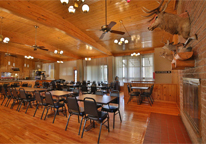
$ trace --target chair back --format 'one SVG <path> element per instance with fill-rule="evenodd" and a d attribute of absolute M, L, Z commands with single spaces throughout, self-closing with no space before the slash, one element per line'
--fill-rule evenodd
<path fill-rule="evenodd" d="M 150 96 L 152 93 L 154 85 L 152 85 L 150 89 Z"/>
<path fill-rule="evenodd" d="M 82 82 L 82 86 L 87 85 L 86 81 L 85 80 Z"/>
<path fill-rule="evenodd" d="M 94 117 L 99 118 L 98 112 L 97 109 L 97 105 L 95 99 L 87 97 L 85 98 L 84 99 L 84 110 L 86 115 L 90 115 Z"/>
<path fill-rule="evenodd" d="M 7 88 L 7 90 L 8 94 L 7 92 L 8 95 L 13 97 L 12 92 L 12 88 Z"/>
<path fill-rule="evenodd" d="M 120 88 L 120 84 L 119 81 L 115 81 L 114 84 L 114 90 L 118 90 L 119 92 Z"/>
<path fill-rule="evenodd" d="M 39 91 L 35 91 L 34 94 L 37 102 L 43 103 L 42 102 L 43 100 L 42 99 Z"/>
<path fill-rule="evenodd" d="M 19 90 L 20 96 L 20 98 L 25 99 L 27 98 L 26 95 L 24 88 L 20 88 Z"/>
<path fill-rule="evenodd" d="M 103 94 L 104 96 L 103 91 L 96 91 L 95 94 L 98 95 L 99 95 L 103 96 Z"/>
<path fill-rule="evenodd" d="M 67 87 L 63 87 L 62 91 L 68 91 L 68 88 Z"/>
<path fill-rule="evenodd" d="M 120 101 L 119 96 L 119 91 L 117 90 L 112 90 L 114 91 L 110 92 L 110 96 L 118 97 L 116 98 L 118 99 L 113 100 L 111 103 L 119 104 L 119 99 Z"/>
<path fill-rule="evenodd" d="M 16 88 L 13 88 L 12 90 L 13 96 L 14 98 L 18 98 L 19 97 L 17 92 Z"/>
<path fill-rule="evenodd" d="M 97 90 L 96 86 L 93 86 L 92 84 L 91 89 L 91 93 L 95 94 L 95 93 Z"/>
<path fill-rule="evenodd" d="M 82 89 L 81 89 L 83 92 L 88 91 L 87 88 L 87 86 L 86 85 L 82 85 Z"/>
<path fill-rule="evenodd" d="M 74 81 L 71 81 L 70 84 L 75 84 Z"/>
<path fill-rule="evenodd" d="M 46 103 L 50 105 L 54 105 L 54 102 L 52 96 L 50 92 L 45 92 L 45 97 Z"/>
<path fill-rule="evenodd" d="M 7 95 L 7 91 L 6 91 L 5 87 L 2 87 L 2 93 L 5 97 Z"/>
<path fill-rule="evenodd" d="M 79 95 L 79 89 L 75 89 L 74 88 L 73 93 L 78 93 Z"/>
<path fill-rule="evenodd" d="M 24 83 L 23 82 L 22 87 L 28 87 L 28 83 Z"/>
<path fill-rule="evenodd" d="M 0 94 L 2 91 L 2 85 L 0 85 Z"/>
<path fill-rule="evenodd" d="M 133 91 L 133 89 L 131 89 L 132 85 L 130 82 L 130 89 L 132 93 Z"/>
<path fill-rule="evenodd" d="M 131 93 L 131 90 L 129 85 L 127 85 L 128 91 L 128 93 Z"/>
<path fill-rule="evenodd" d="M 61 83 L 57 83 L 57 88 L 58 90 L 62 90 L 62 88 L 60 84 Z"/>
<path fill-rule="evenodd" d="M 76 97 L 67 97 L 66 100 L 69 111 L 74 111 L 79 112 L 79 107 Z"/>

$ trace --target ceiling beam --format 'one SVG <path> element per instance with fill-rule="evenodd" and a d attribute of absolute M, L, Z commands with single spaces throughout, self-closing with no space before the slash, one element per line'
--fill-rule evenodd
<path fill-rule="evenodd" d="M 28 51 L 18 48 L 7 45 L 9 44 L 4 44 L 0 43 L 0 52 L 5 52 L 6 54 L 6 52 L 17 55 L 31 55 L 31 53 L 32 52 Z M 34 53 L 32 53 L 32 56 L 37 59 L 46 60 L 53 62 L 56 62 L 58 59 L 50 57 L 45 56 L 45 55 Z"/>
<path fill-rule="evenodd" d="M 3 30 L 2 32 L 4 35 L 4 37 L 9 37 L 11 42 L 16 43 L 22 45 L 30 45 L 30 46 L 34 45 L 35 41 L 35 39 L 33 38 L 28 37 L 27 35 L 15 32 L 9 31 L 7 31 Z M 37 44 L 42 46 L 46 46 L 44 47 L 47 48 L 49 51 L 54 52 L 54 50 L 59 49 L 54 46 L 52 46 L 46 43 L 42 42 L 38 40 L 37 39 Z M 76 59 L 80 59 L 83 58 L 76 55 L 71 53 L 72 52 L 64 51 L 64 55 L 69 57 L 72 58 Z M 31 49 L 31 47 L 28 47 L 28 49 Z"/>
<path fill-rule="evenodd" d="M 76 39 L 78 39 L 85 43 L 90 45 L 97 49 L 101 52 L 108 55 L 112 55 L 112 53 L 104 47 L 98 43 L 93 39 L 79 29 L 71 23 L 60 16 L 50 11 L 43 9 L 43 8 L 31 3 L 32 2 L 26 1 L 12 1 L 6 0 L 8 1 L 1 1 L 0 3 L 0 7 L 5 9 L 10 12 L 16 15 L 20 16 L 24 18 L 29 19 L 42 24 L 49 27 L 53 27 L 58 29 L 66 33 L 72 37 Z"/>

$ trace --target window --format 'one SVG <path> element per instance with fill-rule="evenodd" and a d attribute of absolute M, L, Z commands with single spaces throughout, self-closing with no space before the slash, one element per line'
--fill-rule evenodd
<path fill-rule="evenodd" d="M 74 74 L 75 84 L 77 81 L 77 70 L 74 70 Z"/>
<path fill-rule="evenodd" d="M 54 63 L 46 63 L 42 65 L 42 70 L 45 71 L 45 75 L 47 80 L 53 80 L 54 78 Z"/>
<path fill-rule="evenodd" d="M 126 56 L 122 57 L 115 57 L 115 76 L 117 76 L 119 77 L 120 85 L 123 85 L 124 82 L 139 81 L 148 80 L 152 80 L 153 78 L 153 73 L 154 69 L 153 62 L 153 55 L 151 54 L 149 55 L 141 55 L 137 57 Z"/>

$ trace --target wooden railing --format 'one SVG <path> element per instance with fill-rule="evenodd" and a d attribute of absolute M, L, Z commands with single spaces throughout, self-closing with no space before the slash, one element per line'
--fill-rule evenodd
<path fill-rule="evenodd" d="M 155 99 L 153 100 L 166 101 L 176 102 L 177 98 L 177 85 L 175 84 L 154 84 L 153 92 L 152 93 L 152 97 Z M 128 89 L 127 86 L 128 84 L 132 84 L 132 86 L 146 86 L 151 87 L 152 83 L 124 83 L 124 97 L 129 97 Z M 149 90 L 144 90 L 147 91 L 149 92 Z"/>

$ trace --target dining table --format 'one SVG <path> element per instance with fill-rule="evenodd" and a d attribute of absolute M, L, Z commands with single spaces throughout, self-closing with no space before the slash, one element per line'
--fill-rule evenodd
<path fill-rule="evenodd" d="M 22 88 L 26 91 L 24 92 L 33 92 L 37 91 L 42 92 L 47 91 L 47 89 L 40 88 L 36 88 L 26 87 L 16 87 L 16 90 L 20 90 L 18 89 Z"/>
<path fill-rule="evenodd" d="M 50 91 L 51 95 L 57 97 L 59 99 L 60 97 L 64 97 L 72 94 L 74 93 L 71 91 L 64 91 L 56 90 L 52 90 L 54 91 Z"/>

